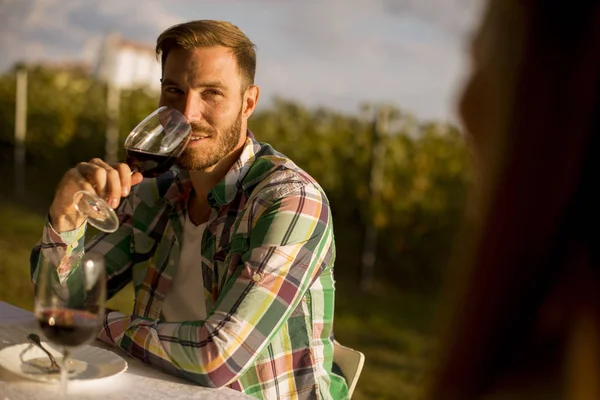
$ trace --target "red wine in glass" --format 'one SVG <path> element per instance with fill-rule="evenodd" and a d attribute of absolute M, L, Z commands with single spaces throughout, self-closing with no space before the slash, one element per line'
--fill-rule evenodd
<path fill-rule="evenodd" d="M 169 170 L 173 165 L 176 158 L 167 154 L 159 154 L 148 152 L 138 149 L 127 149 L 126 151 L 127 155 L 126 162 L 131 167 L 132 171 L 139 172 L 146 178 L 153 178 Z"/>
<path fill-rule="evenodd" d="M 97 315 L 86 311 L 78 311 L 67 309 L 49 309 L 43 311 L 38 317 L 38 321 L 45 337 L 53 344 L 69 347 L 76 347 L 87 343 L 94 339 L 100 327 Z"/>
<path fill-rule="evenodd" d="M 35 316 L 43 334 L 49 343 L 58 347 L 62 354 L 59 390 L 59 397 L 63 398 L 67 392 L 68 380 L 67 367 L 70 354 L 72 350 L 84 344 L 92 341 L 96 337 L 105 313 L 106 285 L 106 274 L 104 257 L 97 253 L 89 252 L 76 257 L 66 255 L 61 259 L 43 258 L 35 276 Z M 68 269 L 68 276 L 63 276 L 58 272 L 63 269 Z"/>
<path fill-rule="evenodd" d="M 153 178 L 169 170 L 186 147 L 190 137 L 191 127 L 185 116 L 175 109 L 164 107 L 160 107 L 141 122 L 132 130 L 126 139 L 124 145 L 127 155 L 126 163 L 131 167 L 132 172 L 140 172 L 145 178 Z"/>

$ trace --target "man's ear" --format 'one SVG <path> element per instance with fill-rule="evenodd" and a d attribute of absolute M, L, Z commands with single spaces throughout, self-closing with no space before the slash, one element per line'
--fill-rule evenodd
<path fill-rule="evenodd" d="M 245 119 L 249 118 L 254 111 L 258 102 L 260 94 L 260 88 L 256 85 L 251 85 L 246 91 L 243 98 L 243 116 Z"/>

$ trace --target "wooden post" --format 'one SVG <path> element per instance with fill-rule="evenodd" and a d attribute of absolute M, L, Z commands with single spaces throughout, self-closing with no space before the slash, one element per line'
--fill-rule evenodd
<path fill-rule="evenodd" d="M 107 81 L 107 123 L 105 147 L 105 161 L 108 163 L 115 163 L 118 161 L 119 139 L 120 100 L 121 96 L 120 88 L 114 83 L 110 82 L 110 76 Z"/>
<path fill-rule="evenodd" d="M 379 197 L 383 187 L 386 144 L 385 136 L 387 135 L 390 112 L 389 108 L 385 107 L 378 110 L 374 124 L 371 163 L 369 194 L 369 198 L 368 205 L 369 215 L 366 222 L 366 227 L 365 238 L 362 257 L 362 267 L 360 283 L 361 291 L 366 292 L 371 291 L 373 287 L 374 267 L 376 259 L 377 245 L 377 230 L 374 219 L 376 201 Z"/>
<path fill-rule="evenodd" d="M 16 198 L 23 198 L 25 194 L 25 162 L 26 150 L 25 143 L 27 127 L 27 84 L 28 76 L 26 68 L 19 68 L 16 72 L 16 96 L 15 119 L 15 137 L 14 160 L 14 177 L 15 181 L 14 192 Z"/>

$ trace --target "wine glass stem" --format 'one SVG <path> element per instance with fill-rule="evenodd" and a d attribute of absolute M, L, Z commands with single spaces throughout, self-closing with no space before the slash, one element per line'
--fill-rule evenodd
<path fill-rule="evenodd" d="M 60 398 L 65 397 L 67 393 L 68 377 L 68 363 L 69 351 L 65 348 L 63 351 L 63 357 L 61 363 L 60 379 L 59 394 Z"/>

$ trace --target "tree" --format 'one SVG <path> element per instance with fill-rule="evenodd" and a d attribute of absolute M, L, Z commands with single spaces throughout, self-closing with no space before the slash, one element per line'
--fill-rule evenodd
<path fill-rule="evenodd" d="M 271 143 L 314 177 L 324 187 L 332 206 L 337 247 L 337 279 L 358 280 L 365 223 L 374 223 L 379 231 L 376 277 L 413 289 L 435 290 L 456 230 L 462 215 L 466 189 L 470 181 L 470 161 L 462 135 L 456 127 L 431 122 L 419 123 L 416 118 L 397 109 L 392 110 L 395 128 L 385 137 L 384 184 L 380 194 L 373 197 L 369 192 L 373 121 L 358 114 L 350 115 L 324 108 L 310 109 L 293 101 L 276 98 L 272 107 L 257 113 L 250 120 L 250 128 L 260 141 Z M 54 187 L 66 169 L 81 161 L 103 156 L 106 125 L 106 85 L 91 78 L 85 70 L 74 68 L 66 69 L 29 66 L 29 111 L 26 143 L 28 154 L 27 178 L 29 198 L 35 200 L 41 209 L 45 209 L 53 196 Z M 122 142 L 134 126 L 157 107 L 157 97 L 141 89 L 122 93 L 121 103 L 120 139 Z M 15 87 L 14 70 L 0 77 L 0 150 L 8 156 L 14 144 L 14 127 Z M 10 171 L 12 158 L 6 156 L 0 162 L 3 170 Z M 373 210 L 365 206 L 372 201 Z"/>

